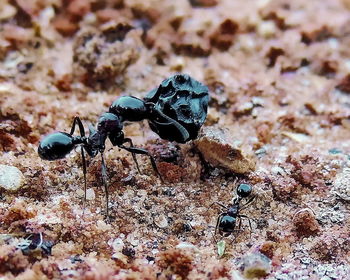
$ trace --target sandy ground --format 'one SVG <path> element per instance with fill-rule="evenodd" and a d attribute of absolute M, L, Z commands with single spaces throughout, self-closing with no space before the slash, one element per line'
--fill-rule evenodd
<path fill-rule="evenodd" d="M 234 1 L 198 0 L 187 1 L 125 0 L 0 0 L 0 184 L 0 278 L 5 279 L 241 279 L 259 277 L 266 279 L 346 279 L 350 272 L 350 221 L 349 217 L 350 177 L 350 2 L 346 0 L 303 1 L 261 0 Z M 207 120 L 197 141 L 183 144 L 161 140 L 149 127 L 147 121 L 124 124 L 124 134 L 133 139 L 135 145 L 147 149 L 155 158 L 164 183 L 156 176 L 147 157 L 137 156 L 143 173 L 138 173 L 130 154 L 107 143 L 105 155 L 109 175 L 110 217 L 106 220 L 99 157 L 88 159 L 88 199 L 84 212 L 82 163 L 79 148 L 64 159 L 50 162 L 41 160 L 36 152 L 39 141 L 47 134 L 56 131 L 69 132 L 74 116 L 80 116 L 87 130 L 89 124 L 96 124 L 98 118 L 119 95 L 131 95 L 142 98 L 164 79 L 177 72 L 189 74 L 209 87 L 211 96 Z M 238 183 L 252 184 L 255 200 L 242 213 L 251 218 L 252 231 L 245 220 L 240 230 L 228 237 L 214 235 L 216 221 L 222 210 L 212 203 L 230 204 L 235 196 L 235 188 Z M 15 191 L 6 191 L 3 179 L 8 174 L 14 186 Z M 217 253 L 220 240 L 225 242 L 224 252 Z"/>

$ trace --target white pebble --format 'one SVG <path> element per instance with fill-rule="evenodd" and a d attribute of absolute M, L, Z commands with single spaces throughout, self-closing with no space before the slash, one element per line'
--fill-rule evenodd
<path fill-rule="evenodd" d="M 94 189 L 90 188 L 88 190 L 87 188 L 86 195 L 86 199 L 89 200 L 94 200 L 95 198 L 95 194 Z"/>
<path fill-rule="evenodd" d="M 166 217 L 163 215 L 158 215 L 160 216 L 156 216 L 154 219 L 155 224 L 160 228 L 166 228 L 168 226 L 168 222 Z"/>
<path fill-rule="evenodd" d="M 25 181 L 22 173 L 17 167 L 5 165 L 0 165 L 0 187 L 9 191 L 16 191 L 20 189 L 24 184 Z"/>

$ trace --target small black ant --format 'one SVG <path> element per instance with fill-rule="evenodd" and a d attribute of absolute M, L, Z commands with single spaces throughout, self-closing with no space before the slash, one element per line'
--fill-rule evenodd
<path fill-rule="evenodd" d="M 86 201 L 86 163 L 84 151 L 91 157 L 95 157 L 99 152 L 101 155 L 101 163 L 102 177 L 106 199 L 106 214 L 108 218 L 108 202 L 107 171 L 103 153 L 105 149 L 105 143 L 108 137 L 113 146 L 117 146 L 131 153 L 139 173 L 140 169 L 135 154 L 139 154 L 148 155 L 154 170 L 162 180 L 155 161 L 148 151 L 144 149 L 134 147 L 132 140 L 124 137 L 123 128 L 124 121 L 141 121 L 147 119 L 151 129 L 155 132 L 163 139 L 180 143 L 185 143 L 196 138 L 200 129 L 206 118 L 209 99 L 208 88 L 204 85 L 186 74 L 177 74 L 163 81 L 159 86 L 148 93 L 144 100 L 131 96 L 123 96 L 114 101 L 109 108 L 109 112 L 103 113 L 98 120 L 97 129 L 90 125 L 89 128 L 89 136 L 86 136 L 83 124 L 79 117 L 75 117 L 71 129 L 70 133 L 62 132 L 57 132 L 47 135 L 40 143 L 38 149 L 38 153 L 41 158 L 45 160 L 56 160 L 64 158 L 67 154 L 71 152 L 75 146 L 80 145 L 81 149 L 83 167 L 84 183 L 84 206 Z M 80 132 L 80 136 L 73 136 L 77 124 Z"/>
<path fill-rule="evenodd" d="M 41 250 L 44 254 L 49 255 L 51 254 L 51 250 L 54 244 L 54 243 L 50 241 L 44 240 L 43 235 L 42 233 L 31 233 L 26 236 L 23 241 L 19 243 L 16 247 L 19 249 L 21 249 L 24 254 L 29 254 L 30 251 L 39 250 Z"/>
<path fill-rule="evenodd" d="M 254 200 L 255 196 L 250 197 L 245 204 L 241 205 L 240 204 L 242 200 L 249 197 L 252 191 L 252 186 L 248 184 L 243 183 L 238 185 L 236 190 L 237 194 L 236 198 L 234 198 L 233 202 L 228 207 L 218 202 L 213 202 L 220 206 L 226 210 L 226 211 L 219 214 L 216 225 L 215 230 L 215 236 L 219 231 L 219 234 L 226 237 L 230 235 L 235 231 L 236 225 L 237 220 L 239 220 L 238 230 L 241 230 L 242 218 L 248 219 L 250 230 L 252 231 L 251 223 L 249 217 L 245 215 L 240 214 L 240 211 L 247 207 L 247 205 L 251 203 Z"/>

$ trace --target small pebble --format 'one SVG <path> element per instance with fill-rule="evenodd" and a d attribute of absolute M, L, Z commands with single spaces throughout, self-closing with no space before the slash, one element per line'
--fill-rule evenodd
<path fill-rule="evenodd" d="M 313 213 L 310 209 L 305 208 L 300 210 L 294 215 L 293 221 L 294 227 L 299 237 L 307 237 L 316 234 L 320 231 L 320 227 Z"/>
<path fill-rule="evenodd" d="M 245 278 L 251 279 L 258 278 L 266 276 L 270 273 L 271 269 L 271 260 L 267 257 L 264 255 L 260 253 L 252 253 L 247 255 L 242 258 L 240 266 L 239 266 Z"/>
<path fill-rule="evenodd" d="M 251 158 L 246 155 L 243 150 L 239 147 L 240 143 L 234 142 L 231 135 L 228 135 L 228 131 L 220 129 L 210 128 L 205 128 L 202 132 L 198 140 L 195 141 L 195 144 L 203 156 L 204 159 L 214 166 L 220 166 L 225 168 L 235 173 L 243 174 L 255 170 L 255 162 Z"/>
<path fill-rule="evenodd" d="M 25 181 L 22 173 L 17 167 L 5 165 L 0 165 L 0 187 L 8 191 L 16 191 L 18 190 L 23 186 Z"/>
<path fill-rule="evenodd" d="M 198 250 L 198 248 L 194 245 L 192 243 L 186 242 L 182 242 L 177 245 L 176 246 L 177 249 L 191 249 Z"/>
<path fill-rule="evenodd" d="M 332 192 L 333 193 L 337 196 L 345 201 L 350 202 L 350 168 L 344 168 L 344 170 L 336 176 L 335 180 L 333 185 Z"/>
<path fill-rule="evenodd" d="M 156 216 L 154 219 L 154 223 L 160 228 L 164 228 L 168 227 L 168 223 L 167 218 L 163 215 L 158 215 L 160 216 Z"/>
<path fill-rule="evenodd" d="M 95 194 L 94 189 L 90 188 L 88 190 L 87 188 L 86 195 L 86 199 L 89 200 L 94 200 L 95 198 Z"/>

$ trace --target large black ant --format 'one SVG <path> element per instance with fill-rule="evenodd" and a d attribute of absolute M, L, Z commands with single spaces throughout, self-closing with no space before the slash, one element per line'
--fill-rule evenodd
<path fill-rule="evenodd" d="M 242 200 L 249 197 L 252 191 L 252 186 L 248 184 L 243 183 L 238 185 L 236 190 L 237 194 L 233 201 L 231 205 L 227 206 L 224 205 L 219 202 L 213 202 L 222 207 L 226 211 L 219 214 L 216 225 L 215 230 L 215 235 L 218 233 L 226 237 L 230 235 L 235 231 L 237 219 L 238 221 L 239 219 L 238 230 L 241 230 L 242 218 L 246 218 L 249 223 L 250 231 L 252 231 L 251 223 L 249 217 L 245 215 L 240 214 L 240 211 L 247 207 L 250 203 L 254 200 L 255 196 L 251 196 L 242 206 L 241 204 Z"/>
<path fill-rule="evenodd" d="M 84 151 L 91 157 L 95 157 L 99 152 L 101 155 L 101 163 L 102 177 L 106 199 L 106 214 L 108 218 L 108 200 L 107 173 L 105 161 L 103 155 L 107 138 L 111 141 L 112 145 L 131 152 L 134 161 L 139 172 L 140 170 L 135 154 L 139 154 L 148 155 L 154 170 L 162 180 L 155 161 L 148 151 L 144 149 L 134 147 L 132 140 L 124 137 L 123 128 L 124 121 L 141 121 L 147 119 L 152 130 L 158 134 L 162 139 L 184 143 L 196 138 L 200 129 L 206 118 L 209 99 L 208 88 L 204 85 L 196 80 L 185 74 L 177 74 L 163 81 L 160 86 L 149 92 L 143 100 L 132 96 L 123 96 L 115 100 L 109 108 L 109 112 L 103 113 L 98 120 L 97 129 L 90 125 L 89 128 L 89 136 L 86 136 L 84 127 L 79 117 L 75 117 L 71 129 L 70 133 L 62 132 L 57 132 L 47 135 L 40 143 L 38 149 L 38 153 L 41 158 L 45 160 L 53 160 L 62 159 L 78 145 L 80 145 L 82 158 L 84 179 L 84 205 L 86 201 L 86 163 Z M 80 132 L 80 136 L 73 136 L 77 124 Z"/>

